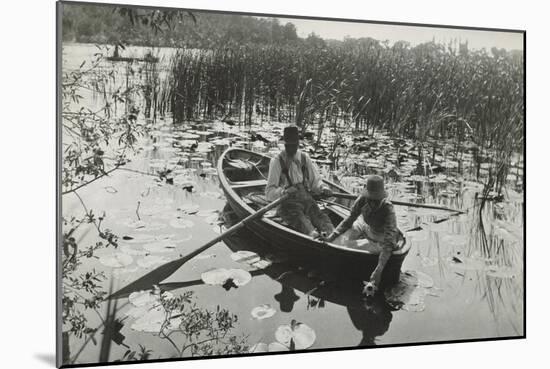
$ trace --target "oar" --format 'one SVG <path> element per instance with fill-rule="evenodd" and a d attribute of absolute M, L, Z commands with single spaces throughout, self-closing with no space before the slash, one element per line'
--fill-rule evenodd
<path fill-rule="evenodd" d="M 421 208 L 425 208 L 432 209 L 449 211 L 458 213 L 462 214 L 466 213 L 464 211 L 445 207 L 434 205 L 425 204 L 421 204 L 391 200 L 390 200 L 392 204 L 401 206 L 405 206 Z M 330 197 L 342 198 L 355 200 L 359 196 L 354 194 L 342 193 L 333 193 Z"/>
<path fill-rule="evenodd" d="M 191 259 L 209 248 L 225 238 L 233 234 L 245 226 L 249 222 L 261 217 L 268 211 L 276 207 L 289 196 L 284 194 L 283 196 L 250 215 L 228 229 L 223 233 L 217 237 L 183 257 L 174 260 L 162 265 L 121 289 L 112 295 L 111 298 L 116 298 L 124 296 L 136 291 L 149 289 L 154 285 L 158 284 L 162 281 L 170 276 L 184 264 Z"/>
<path fill-rule="evenodd" d="M 328 207 L 326 208 L 330 210 L 337 215 L 343 218 L 345 218 L 349 215 L 349 211 L 345 213 L 340 210 L 333 208 L 336 206 L 349 210 L 342 205 L 328 200 L 323 199 L 322 201 L 329 205 L 332 205 L 332 207 Z M 444 218 L 435 220 L 435 221 L 428 223 L 438 224 L 448 220 L 452 217 L 459 215 L 459 213 L 455 213 Z M 418 231 L 425 229 L 421 226 L 418 226 L 411 228 L 404 231 L 405 233 L 409 232 Z"/>

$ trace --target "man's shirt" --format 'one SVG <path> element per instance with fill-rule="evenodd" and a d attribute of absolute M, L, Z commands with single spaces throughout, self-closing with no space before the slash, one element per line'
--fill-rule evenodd
<path fill-rule="evenodd" d="M 302 156 L 305 160 L 304 170 L 307 171 L 307 186 L 312 192 L 318 194 L 325 185 L 323 183 L 316 165 L 312 161 L 308 155 L 298 150 L 293 158 L 289 158 L 284 151 L 271 159 L 266 189 L 265 189 L 267 201 L 273 201 L 279 198 L 282 194 L 284 188 L 288 186 L 288 181 L 282 170 L 279 156 L 281 156 L 286 164 L 292 184 L 294 185 L 303 183 L 304 179 L 302 171 Z"/>

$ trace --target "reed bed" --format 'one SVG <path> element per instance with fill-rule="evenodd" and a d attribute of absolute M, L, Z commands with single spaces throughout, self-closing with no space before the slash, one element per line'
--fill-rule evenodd
<path fill-rule="evenodd" d="M 513 153 L 523 152 L 523 55 L 495 50 L 491 52 L 469 50 L 463 45 L 459 48 L 433 43 L 427 43 L 412 47 L 402 41 L 391 46 L 370 39 L 348 41 L 339 45 L 323 47 L 286 45 L 248 46 L 235 46 L 204 50 L 181 50 L 171 61 L 171 73 L 164 87 L 159 105 L 171 113 L 175 122 L 219 119 L 229 122 L 249 124 L 257 120 L 293 122 L 306 129 L 316 126 L 319 139 L 324 127 L 357 131 L 369 134 L 379 129 L 387 130 L 393 135 L 415 139 L 421 144 L 428 141 L 450 140 L 456 144 L 457 152 L 471 151 L 478 164 L 478 178 L 481 163 L 490 161 L 492 174 L 498 177 L 497 185 L 504 182 Z"/>

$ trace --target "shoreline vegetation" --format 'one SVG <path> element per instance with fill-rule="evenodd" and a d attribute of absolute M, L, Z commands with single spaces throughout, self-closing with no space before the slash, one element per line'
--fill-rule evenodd
<path fill-rule="evenodd" d="M 155 186 L 181 186 L 192 196 L 194 184 L 216 175 L 208 155 L 238 138 L 241 144 L 264 150 L 276 147 L 282 124 L 294 123 L 301 127 L 304 142 L 313 159 L 326 166 L 329 177 L 358 190 L 362 176 L 376 172 L 411 192 L 415 201 L 436 200 L 466 207 L 465 197 L 477 207 L 470 213 L 474 232 L 466 249 L 467 257 L 479 253 L 496 267 L 521 264 L 520 243 L 524 204 L 518 199 L 524 191 L 524 53 L 502 49 L 470 50 L 467 44 L 427 42 L 413 47 L 404 41 L 391 44 L 370 38 L 325 40 L 314 34 L 301 39 L 291 23 L 283 24 L 274 19 L 235 15 L 165 10 L 161 11 L 79 4 L 63 4 L 63 44 L 88 43 L 98 46 L 93 59 L 62 75 L 62 118 L 63 140 L 62 196 L 75 200 L 76 208 L 63 210 L 63 232 L 61 248 L 63 343 L 63 364 L 79 363 L 79 355 L 101 337 L 100 361 L 108 361 L 112 342 L 122 345 L 124 320 L 115 301 L 106 298 L 112 292 L 105 268 L 88 270 L 100 253 L 111 268 L 125 267 L 129 258 L 119 248 L 128 238 L 108 228 L 109 219 L 103 210 L 88 205 L 85 188 L 130 163 L 144 150 L 144 141 L 155 152 L 177 153 L 172 159 L 149 163 L 147 175 L 155 178 Z M 238 317 L 224 309 L 210 311 L 195 305 L 193 291 L 177 297 L 157 289 L 134 296 L 145 299 L 143 306 L 133 302 L 139 312 L 154 305 L 165 320 L 154 317 L 153 329 L 176 350 L 176 357 L 249 352 L 244 338 L 234 333 Z M 178 51 L 159 63 L 148 61 L 145 54 L 124 60 L 127 46 L 172 47 Z M 128 348 L 120 360 L 149 359 L 152 353 L 150 347 L 121 345 Z M 201 329 L 170 325 L 171 314 L 194 321 Z M 191 160 L 212 170 L 201 177 L 190 171 Z M 140 219 L 142 198 L 134 210 L 140 227 L 151 225 Z M 124 62 L 108 61 L 115 52 Z M 490 302 L 496 311 L 499 302 L 496 296 Z M 467 264 L 462 254 L 455 264 Z M 509 204 L 507 189 L 516 197 Z M 104 254 L 117 249 L 117 258 Z M 170 333 L 182 336 L 173 341 Z M 101 325 L 91 324 L 98 317 Z"/>
<path fill-rule="evenodd" d="M 431 41 L 413 47 L 402 40 L 393 44 L 369 38 L 337 40 L 325 40 L 314 34 L 300 39 L 292 23 L 282 24 L 276 19 L 237 15 L 169 10 L 158 11 L 119 7 L 65 6 L 63 22 L 63 39 L 120 45 L 121 56 L 126 45 L 150 45 L 172 47 L 179 50 L 168 62 L 168 76 L 161 81 L 154 67 L 147 66 L 150 85 L 146 93 L 146 116 L 154 118 L 170 114 L 175 123 L 208 120 L 250 125 L 254 119 L 294 123 L 301 126 L 303 136 L 309 131 L 318 147 L 324 129 L 334 132 L 335 138 L 325 158 L 338 167 L 337 147 L 343 144 L 343 136 L 352 133 L 370 136 L 377 130 L 387 131 L 393 137 L 418 141 L 417 154 L 420 166 L 431 156 L 432 163 L 441 150 L 441 143 L 453 147 L 455 158 L 472 155 L 477 166 L 475 178 L 479 179 L 482 164 L 491 159 L 491 190 L 500 191 L 509 173 L 510 166 L 519 167 L 523 159 L 523 56 L 522 52 L 493 48 L 489 50 L 470 50 L 467 43 L 440 44 Z"/>

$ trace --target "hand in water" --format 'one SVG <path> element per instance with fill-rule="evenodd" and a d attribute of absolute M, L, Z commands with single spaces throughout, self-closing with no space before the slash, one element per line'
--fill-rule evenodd
<path fill-rule="evenodd" d="M 376 293 L 378 289 L 376 285 L 376 284 L 371 281 L 367 282 L 364 282 L 363 295 L 368 298 L 369 297 L 373 297 Z"/>

